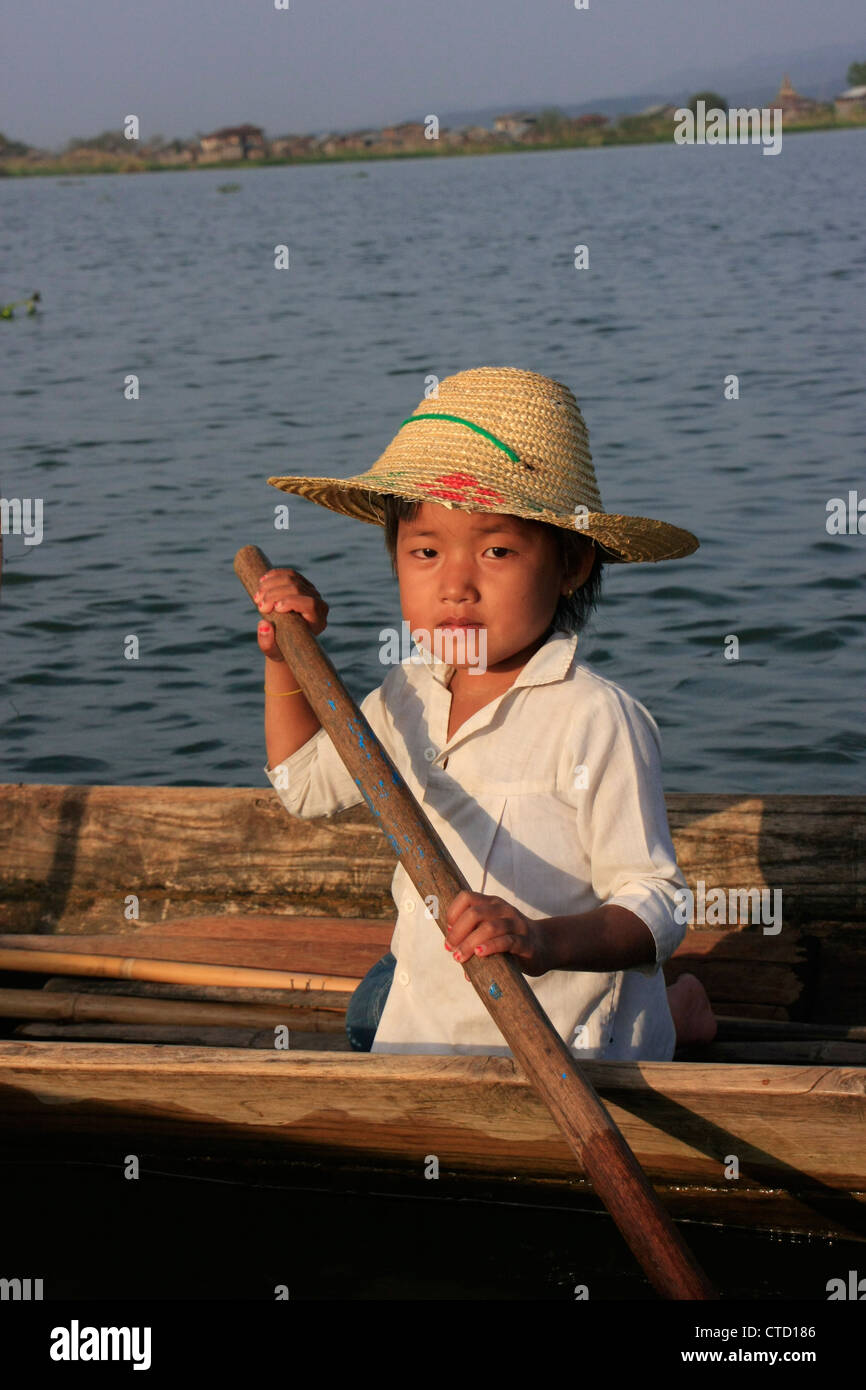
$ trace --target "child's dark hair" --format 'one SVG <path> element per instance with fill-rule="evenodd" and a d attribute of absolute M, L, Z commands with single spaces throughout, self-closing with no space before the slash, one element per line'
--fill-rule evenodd
<path fill-rule="evenodd" d="M 601 594 L 602 570 L 605 562 L 600 549 L 596 546 L 593 566 L 585 583 L 569 597 L 560 594 L 549 628 L 575 634 L 583 630 L 598 602 Z M 399 520 L 412 521 L 423 503 L 381 493 L 386 546 L 390 555 L 393 573 L 397 575 L 396 552 Z M 566 574 L 571 573 L 578 565 L 590 538 L 540 521 L 531 525 L 544 526 L 553 532 L 557 548 L 557 559 Z"/>

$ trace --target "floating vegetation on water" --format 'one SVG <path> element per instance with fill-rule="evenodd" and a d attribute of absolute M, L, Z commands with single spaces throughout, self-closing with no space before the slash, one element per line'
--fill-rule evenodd
<path fill-rule="evenodd" d="M 232 193 L 241 190 L 241 184 L 236 182 L 229 182 L 218 186 L 217 191 L 221 193 Z"/>
<path fill-rule="evenodd" d="M 10 319 L 14 318 L 14 310 L 22 305 L 26 305 L 26 311 L 28 315 L 35 315 L 37 311 L 36 305 L 41 298 L 40 292 L 36 291 L 27 299 L 0 306 L 0 319 Z"/>

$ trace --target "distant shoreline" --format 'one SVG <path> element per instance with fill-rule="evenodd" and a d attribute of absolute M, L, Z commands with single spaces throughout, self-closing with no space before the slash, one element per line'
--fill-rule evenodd
<path fill-rule="evenodd" d="M 85 177 L 101 174 L 133 174 L 155 172 L 184 173 L 208 171 L 235 171 L 266 168 L 344 163 L 371 163 L 405 159 L 437 159 L 575 150 L 594 150 L 652 144 L 674 144 L 672 134 L 668 131 L 641 135 L 606 132 L 585 138 L 529 144 L 516 142 L 510 144 L 450 146 L 427 150 L 421 148 L 375 152 L 371 150 L 351 150 L 339 153 L 303 155 L 191 163 L 162 164 L 156 161 L 142 162 L 108 158 L 102 163 L 92 165 L 73 160 L 35 167 L 8 165 L 0 165 L 0 178 L 57 177 Z M 826 121 L 791 125 L 783 129 L 783 139 L 796 134 L 829 131 L 866 129 L 866 117 L 862 120 Z"/>

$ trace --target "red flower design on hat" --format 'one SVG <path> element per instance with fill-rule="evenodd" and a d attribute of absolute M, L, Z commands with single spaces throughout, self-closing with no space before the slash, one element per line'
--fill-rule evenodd
<path fill-rule="evenodd" d="M 467 473 L 458 472 L 438 475 L 432 484 L 418 483 L 419 488 L 433 496 L 459 502 L 475 502 L 482 505 L 505 502 L 505 497 L 494 489 L 482 485 L 476 477 Z"/>

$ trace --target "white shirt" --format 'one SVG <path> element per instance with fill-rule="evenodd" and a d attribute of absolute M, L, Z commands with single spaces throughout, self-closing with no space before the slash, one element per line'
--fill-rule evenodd
<path fill-rule="evenodd" d="M 532 919 L 583 913 L 605 904 L 621 904 L 646 923 L 656 942 L 656 963 L 617 972 L 553 971 L 525 979 L 560 1035 L 580 1058 L 672 1060 L 676 1039 L 661 968 L 687 930 L 674 919 L 675 893 L 686 886 L 674 856 L 661 781 L 660 740 L 656 723 L 642 703 L 576 658 L 578 637 L 555 629 L 518 674 L 512 686 L 475 713 L 447 739 L 451 694 L 446 685 L 454 669 L 433 655 L 417 653 L 391 668 L 382 684 L 365 697 L 360 708 L 474 892 L 500 896 Z M 490 1015 L 443 943 L 443 935 L 399 861 L 390 886 L 398 914 L 391 948 L 397 960 L 394 980 L 373 1044 L 373 1052 L 512 1054 Z M 365 801 L 323 728 L 274 769 L 263 769 L 291 815 L 314 819 Z"/>

